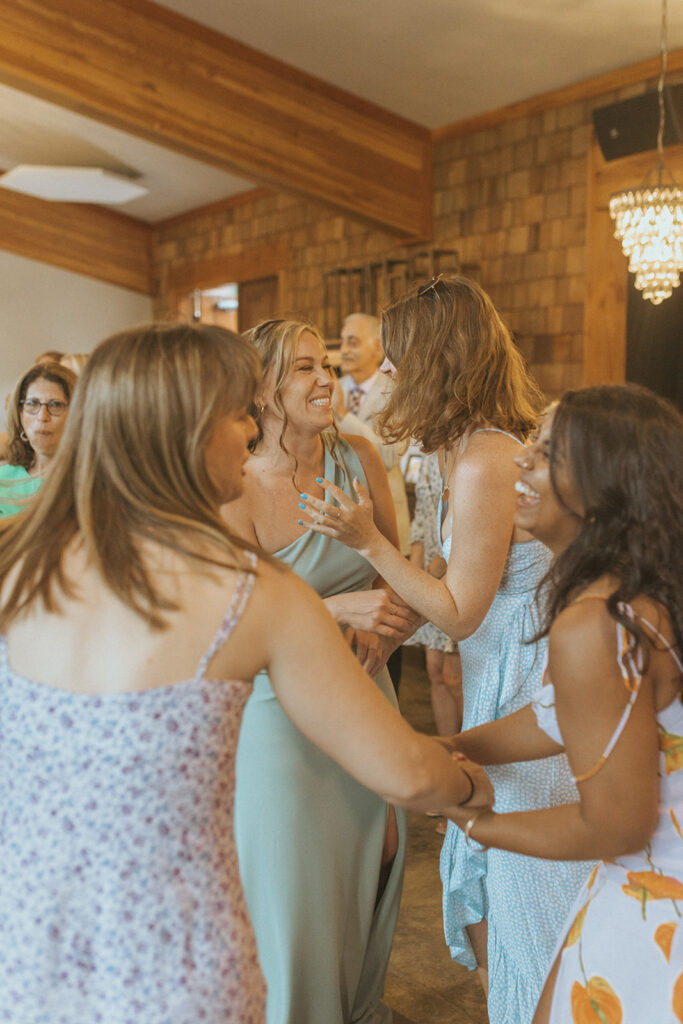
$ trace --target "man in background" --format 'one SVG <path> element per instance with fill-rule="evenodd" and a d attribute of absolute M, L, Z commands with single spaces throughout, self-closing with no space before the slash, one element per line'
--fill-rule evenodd
<path fill-rule="evenodd" d="M 374 422 L 386 403 L 392 385 L 390 378 L 378 371 L 383 356 L 380 340 L 380 322 L 377 317 L 362 313 L 355 313 L 347 317 L 342 327 L 340 352 L 342 373 L 340 384 L 344 407 L 337 410 L 340 433 L 364 435 L 375 444 L 386 468 L 397 518 L 400 550 L 405 555 L 409 554 L 410 520 L 406 491 L 399 460 L 406 448 L 405 444 L 386 444 L 374 429 Z M 401 671 L 401 647 L 390 656 L 387 666 L 397 693 Z"/>
<path fill-rule="evenodd" d="M 374 430 L 374 422 L 386 403 L 391 387 L 391 380 L 378 370 L 383 357 L 380 340 L 380 323 L 378 318 L 364 313 L 356 313 L 347 317 L 342 327 L 340 348 L 342 377 L 340 381 L 346 414 L 339 426 L 342 433 L 361 433 L 371 439 L 379 451 L 388 474 L 391 491 L 396 511 L 401 552 L 405 555 L 409 554 L 410 521 L 405 486 L 399 463 L 406 446 L 399 444 L 386 444 Z M 368 429 L 362 430 L 354 425 L 352 417 L 358 418 Z"/>

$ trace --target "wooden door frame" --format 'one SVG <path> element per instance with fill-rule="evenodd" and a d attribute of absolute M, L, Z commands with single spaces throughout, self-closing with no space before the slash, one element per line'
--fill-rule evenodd
<path fill-rule="evenodd" d="M 614 235 L 614 225 L 609 215 L 609 197 L 613 192 L 638 186 L 656 164 L 656 151 L 651 151 L 608 162 L 604 159 L 593 130 L 588 160 L 588 177 L 586 239 L 587 248 L 583 380 L 584 385 L 625 382 L 626 369 L 626 330 L 628 278 L 626 260 Z M 679 182 L 683 181 L 683 145 L 667 147 L 664 154 L 665 163 Z"/>
<path fill-rule="evenodd" d="M 180 298 L 198 288 L 204 290 L 216 287 L 226 283 L 242 283 L 267 277 L 277 277 L 277 308 L 283 308 L 284 290 L 284 275 L 287 265 L 287 248 L 281 245 L 255 249 L 232 255 L 226 255 L 176 268 L 169 273 L 167 289 L 169 308 L 174 310 L 178 308 Z"/>

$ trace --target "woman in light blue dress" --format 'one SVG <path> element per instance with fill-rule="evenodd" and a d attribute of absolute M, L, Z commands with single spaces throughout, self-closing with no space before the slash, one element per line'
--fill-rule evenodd
<path fill-rule="evenodd" d="M 527 702 L 539 682 L 543 652 L 526 643 L 535 635 L 534 591 L 549 565 L 550 552 L 514 525 L 515 487 L 519 472 L 513 460 L 537 422 L 543 400 L 509 334 L 485 292 L 467 278 L 441 276 L 387 308 L 382 315 L 382 340 L 387 359 L 383 368 L 394 376 L 395 387 L 380 422 L 388 441 L 414 437 L 427 452 L 439 451 L 443 472 L 441 535 L 447 567 L 441 581 L 396 557 L 372 524 L 372 503 L 362 487 L 356 488 L 358 503 L 330 490 L 342 511 L 338 522 L 325 517 L 315 530 L 340 539 L 363 554 L 389 584 L 412 607 L 458 642 L 463 665 L 464 729 L 494 719 Z M 588 869 L 585 865 L 540 862 L 497 851 L 490 855 L 466 845 L 463 834 L 449 825 L 441 859 L 446 939 L 454 958 L 472 968 L 478 966 L 487 992 L 491 1024 L 529 1024 L 562 921 Z M 497 769 L 496 799 L 507 808 L 536 807 L 575 799 L 567 760 L 561 756 L 550 762 Z M 317 518 L 328 508 L 324 502 L 309 501 L 310 515 Z"/>
<path fill-rule="evenodd" d="M 280 707 L 266 673 L 261 673 L 244 715 L 236 765 L 236 834 L 242 880 L 268 990 L 267 1024 L 388 1024 L 392 1015 L 381 999 L 400 898 L 404 852 L 403 815 L 353 779 L 303 736 Z M 399 599 L 372 587 L 377 574 L 367 561 L 335 540 L 317 535 L 303 525 L 300 492 L 324 494 L 317 480 L 326 477 L 350 496 L 352 479 L 361 479 L 375 496 L 378 525 L 393 544 L 398 539 L 385 470 L 373 445 L 361 438 L 340 439 L 333 426 L 332 397 L 336 381 L 321 336 L 312 326 L 292 321 L 270 321 L 249 333 L 264 362 L 264 385 L 256 406 L 260 435 L 246 469 L 244 496 L 223 511 L 233 529 L 282 560 L 319 593 L 340 625 L 354 629 L 350 641 L 387 700 L 397 702 L 383 661 L 418 621 Z"/>

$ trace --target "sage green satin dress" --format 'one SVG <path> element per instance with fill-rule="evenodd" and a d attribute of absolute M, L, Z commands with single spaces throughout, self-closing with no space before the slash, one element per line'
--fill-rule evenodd
<path fill-rule="evenodd" d="M 399 850 L 380 902 L 376 902 L 389 805 L 361 785 L 304 737 L 282 711 L 265 673 L 260 673 L 244 713 L 237 754 L 235 829 L 242 880 L 268 990 L 266 1024 L 390 1024 L 391 1012 L 381 1000 L 400 899 L 405 848 L 405 821 L 398 809 Z M 309 531 L 276 555 L 324 597 L 370 588 L 376 572 L 361 556 L 334 540 Z M 350 494 L 353 476 L 365 483 L 364 473 L 351 447 L 341 439 L 337 451 L 347 468 L 347 479 L 330 456 L 329 441 L 326 437 L 325 475 Z M 374 681 L 391 702 L 397 704 L 386 668 Z M 306 622 L 301 623 L 302 643 L 306 643 Z"/>

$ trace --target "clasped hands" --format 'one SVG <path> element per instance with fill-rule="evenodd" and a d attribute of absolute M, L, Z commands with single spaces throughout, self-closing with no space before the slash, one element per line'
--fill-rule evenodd
<path fill-rule="evenodd" d="M 437 741 L 449 751 L 453 760 L 469 775 L 473 783 L 472 794 L 463 802 L 444 809 L 444 813 L 453 823 L 466 832 L 469 841 L 469 828 L 474 820 L 488 810 L 492 810 L 495 800 L 495 793 L 491 782 L 483 766 L 469 759 L 466 755 L 454 748 L 458 737 L 434 737 Z"/>
<path fill-rule="evenodd" d="M 342 594 L 326 599 L 326 604 L 338 622 L 348 627 L 345 636 L 365 671 L 374 676 L 383 668 L 390 654 L 416 630 L 422 621 L 421 617 L 411 609 L 392 590 L 380 589 Z"/>

